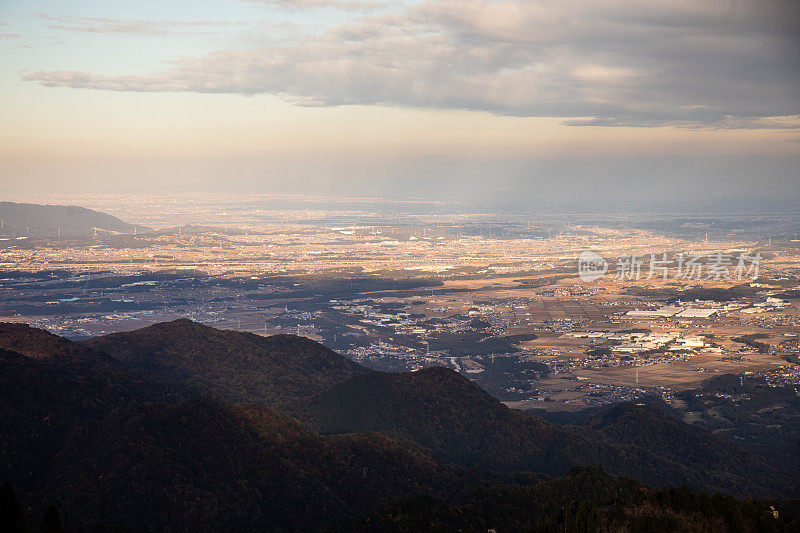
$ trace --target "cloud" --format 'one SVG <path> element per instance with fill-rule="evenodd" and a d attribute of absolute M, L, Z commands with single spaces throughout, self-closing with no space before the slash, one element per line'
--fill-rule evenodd
<path fill-rule="evenodd" d="M 0 39 L 14 39 L 21 38 L 21 34 L 13 32 L 0 31 Z M 0 30 L 4 30 L 11 26 L 6 23 L 0 22 Z"/>
<path fill-rule="evenodd" d="M 243 0 L 251 3 L 268 5 L 291 9 L 310 9 L 327 8 L 348 11 L 360 11 L 365 12 L 385 8 L 389 5 L 386 2 L 374 0 Z"/>
<path fill-rule="evenodd" d="M 127 20 L 107 18 L 85 17 L 56 16 L 40 13 L 35 16 L 49 22 L 48 27 L 53 29 L 83 33 L 135 34 L 140 35 L 159 36 L 186 33 L 200 33 L 207 32 L 211 29 L 236 24 L 228 22 L 208 21 L 170 21 L 138 20 Z"/>
<path fill-rule="evenodd" d="M 708 122 L 697 120 L 665 120 L 658 123 L 679 128 L 697 128 L 732 129 L 793 130 L 800 132 L 800 115 L 796 115 L 753 117 L 740 117 L 728 115 L 720 118 L 714 122 Z M 562 121 L 563 125 L 576 126 L 627 127 L 635 127 L 652 125 L 634 117 L 612 118 L 586 117 L 574 117 Z"/>
<path fill-rule="evenodd" d="M 338 106 L 359 104 L 484 111 L 503 115 L 566 117 L 566 125 L 613 125 L 796 129 L 800 103 L 798 62 L 800 43 L 792 21 L 800 20 L 800 3 L 789 0 L 715 0 L 700 3 L 686 0 L 666 0 L 657 4 L 618 0 L 462 1 L 429 1 L 378 14 L 360 13 L 321 34 L 300 36 L 284 43 L 258 50 L 229 50 L 170 62 L 159 72 L 113 76 L 76 71 L 42 71 L 24 74 L 23 78 L 46 86 L 126 91 L 274 94 L 298 105 Z M 317 6 L 332 4 L 326 0 L 281 0 L 280 5 Z M 101 27 L 123 31 L 128 27 L 93 19 Z"/>

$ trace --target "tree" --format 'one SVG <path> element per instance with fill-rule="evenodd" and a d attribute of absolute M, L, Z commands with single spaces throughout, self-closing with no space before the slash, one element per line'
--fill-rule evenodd
<path fill-rule="evenodd" d="M 49 504 L 46 509 L 42 519 L 42 525 L 41 529 L 43 533 L 64 533 L 64 531 L 58 511 L 54 505 Z"/>
<path fill-rule="evenodd" d="M 27 531 L 27 526 L 24 514 L 21 506 L 17 498 L 15 490 L 5 481 L 0 488 L 0 531 L 14 533 Z"/>

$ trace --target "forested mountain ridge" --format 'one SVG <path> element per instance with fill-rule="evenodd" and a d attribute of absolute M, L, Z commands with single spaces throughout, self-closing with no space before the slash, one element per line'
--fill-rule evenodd
<path fill-rule="evenodd" d="M 370 371 L 312 340 L 291 335 L 277 335 L 265 337 L 249 333 L 217 329 L 184 319 L 180 319 L 128 332 L 117 333 L 88 340 L 83 345 L 111 356 L 129 368 L 203 388 L 227 401 L 256 403 L 291 410 L 302 400 L 310 398 L 340 381 Z"/>
<path fill-rule="evenodd" d="M 649 485 L 662 486 L 688 485 L 693 488 L 747 495 L 788 495 L 794 490 L 793 482 L 765 461 L 702 429 L 690 426 L 649 407 L 624 404 L 618 413 L 608 413 L 602 424 L 583 426 L 564 426 L 511 410 L 463 376 L 444 368 L 431 368 L 412 373 L 400 374 L 373 373 L 357 376 L 334 386 L 313 399 L 306 415 L 312 427 L 324 434 L 375 431 L 421 446 L 426 452 L 458 466 L 503 472 L 530 471 L 561 476 L 576 466 L 599 465 L 609 472 L 635 478 Z"/>
<path fill-rule="evenodd" d="M 649 520 L 670 525 L 710 524 L 725 532 L 733 522 L 700 502 L 685 513 L 669 501 L 653 500 L 641 485 L 601 473 L 566 478 L 561 486 L 545 480 L 583 464 L 601 464 L 608 470 L 650 480 L 653 485 L 731 486 L 730 490 L 757 495 L 790 495 L 787 488 L 774 484 L 771 493 L 762 484 L 771 471 L 758 472 L 735 451 L 729 469 L 679 454 L 657 460 L 628 421 L 628 415 L 656 419 L 645 411 L 608 416 L 589 430 L 563 426 L 512 411 L 465 378 L 443 368 L 407 374 L 369 372 L 309 339 L 290 336 L 262 337 L 211 328 L 188 321 L 178 321 L 78 344 L 27 326 L 0 323 L 0 478 L 15 488 L 32 528 L 50 501 L 69 530 L 87 530 L 97 526 L 137 530 L 181 530 L 302 531 L 337 528 L 419 530 L 419 502 L 451 524 L 534 524 L 533 530 L 558 530 L 575 520 L 600 520 L 588 524 L 615 524 L 623 531 Z M 775 520 L 764 505 L 728 498 L 725 504 L 753 530 L 769 517 L 777 531 L 789 526 L 793 515 Z M 636 485 L 622 515 L 614 514 L 619 483 Z M 717 442 L 698 440 L 714 458 Z M 685 475 L 690 468 L 698 468 L 707 482 Z M 534 503 L 546 496 L 550 502 L 546 508 Z M 573 500 L 591 503 L 573 510 Z"/>

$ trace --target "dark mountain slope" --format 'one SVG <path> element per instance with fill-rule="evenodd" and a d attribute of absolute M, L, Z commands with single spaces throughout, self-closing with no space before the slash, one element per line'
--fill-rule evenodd
<path fill-rule="evenodd" d="M 0 479 L 10 481 L 22 491 L 39 487 L 50 470 L 52 458 L 74 434 L 86 431 L 106 418 L 109 413 L 124 406 L 146 401 L 175 401 L 191 396 L 192 391 L 164 380 L 132 377 L 122 365 L 108 356 L 42 330 L 19 324 L 0 323 Z"/>
<path fill-rule="evenodd" d="M 793 468 L 796 479 L 800 479 L 800 396 L 793 386 L 775 386 L 763 377 L 755 375 L 743 376 L 723 375 L 711 379 L 696 389 L 683 391 L 676 396 L 686 402 L 686 410 L 693 413 L 693 426 L 701 427 L 762 455 L 766 456 L 784 469 Z"/>
<path fill-rule="evenodd" d="M 322 438 L 307 427 L 266 408 L 255 406 L 227 406 L 206 399 L 180 400 L 193 392 L 158 388 L 158 382 L 135 379 L 119 369 L 119 363 L 85 347 L 38 330 L 14 325 L 0 331 L 20 333 L 13 343 L 31 356 L 0 349 L 0 481 L 9 481 L 28 503 L 46 499 L 58 503 L 70 525 L 82 531 L 101 521 L 161 530 L 168 526 L 178 530 L 265 530 L 305 530 L 333 520 L 353 517 L 372 508 L 376 503 L 408 493 L 444 495 L 457 492 L 470 478 L 384 436 L 371 434 Z M 152 398 L 169 403 L 151 403 Z"/>
<path fill-rule="evenodd" d="M 148 530 L 251 531 L 310 530 L 366 512 L 379 503 L 403 494 L 445 495 L 456 492 L 465 480 L 464 476 L 380 435 L 365 435 L 324 438 L 300 424 L 267 408 L 225 406 L 214 401 L 197 399 L 170 405 L 144 404 L 115 413 L 88 439 L 75 438 L 58 454 L 44 494 L 63 505 L 68 523 L 83 530 L 99 522 L 141 527 Z"/>
<path fill-rule="evenodd" d="M 127 366 L 151 374 L 202 387 L 226 400 L 234 402 L 247 402 L 273 406 L 290 411 L 302 400 L 309 398 L 338 382 L 369 371 L 359 365 L 309 339 L 288 335 L 264 337 L 253 334 L 212 328 L 184 319 L 158 324 L 134 331 L 113 334 L 85 341 L 85 346 L 107 353 Z"/>
<path fill-rule="evenodd" d="M 615 457 L 604 441 L 591 443 L 585 433 L 511 410 L 467 379 L 446 368 L 429 368 L 418 372 L 398 374 L 370 374 L 358 376 L 331 388 L 314 399 L 306 414 L 312 426 L 323 434 L 376 431 L 417 444 L 442 458 L 461 466 L 503 471 L 526 470 L 561 475 L 577 464 L 600 464 L 606 456 L 606 462 L 613 462 Z"/>
<path fill-rule="evenodd" d="M 113 400 L 114 405 L 131 401 L 175 401 L 192 397 L 199 394 L 198 390 L 184 384 L 179 384 L 165 377 L 132 371 L 122 363 L 104 353 L 78 343 L 25 324 L 9 323 L 0 322 L 0 348 L 19 354 L 39 363 L 41 370 L 96 384 L 105 388 L 105 397 Z"/>
<path fill-rule="evenodd" d="M 82 363 L 121 367 L 111 357 L 74 342 L 41 329 L 32 327 L 27 324 L 0 322 L 0 347 L 7 349 L 38 360 L 51 361 L 62 363 Z"/>
<path fill-rule="evenodd" d="M 726 490 L 734 493 L 789 494 L 797 496 L 798 492 L 794 477 L 790 472 L 774 467 L 774 463 L 702 428 L 687 424 L 661 409 L 629 403 L 622 403 L 610 407 L 583 425 L 601 434 L 610 442 L 636 446 L 664 459 L 665 463 L 687 465 L 711 479 L 718 479 Z M 756 493 L 746 488 L 750 483 L 764 487 Z"/>
<path fill-rule="evenodd" d="M 541 471 L 554 474 L 573 465 L 555 450 L 542 448 L 555 433 L 561 433 L 558 427 L 540 419 L 513 412 L 468 380 L 445 368 L 430 368 L 418 372 L 398 374 L 377 373 L 358 376 L 331 388 L 314 399 L 306 415 L 312 427 L 324 434 L 377 431 L 415 443 L 460 466 L 493 469 L 521 469 Z"/>
<path fill-rule="evenodd" d="M 340 530 L 388 533 L 424 531 L 458 531 L 468 533 L 492 531 L 579 532 L 583 531 L 652 532 L 696 531 L 719 532 L 782 532 L 797 531 L 797 502 L 770 502 L 780 509 L 780 517 L 776 520 L 768 503 L 761 501 L 737 500 L 729 496 L 693 493 L 685 488 L 652 490 L 644 487 L 634 481 L 606 474 L 596 467 L 575 468 L 564 478 L 540 482 L 526 486 L 492 486 L 476 490 L 468 497 L 452 502 L 422 497 L 406 497 L 380 507 L 373 513 L 349 524 Z"/>
<path fill-rule="evenodd" d="M 63 367 L 38 361 L 11 351 L 0 350 L 0 449 L 0 479 L 9 481 L 22 490 L 32 490 L 41 484 L 49 471 L 52 457 L 79 428 L 89 426 L 103 419 L 111 410 L 124 404 L 130 399 L 140 397 L 140 390 L 136 385 L 119 380 L 117 375 L 107 376 L 89 371 L 78 373 L 75 364 Z"/>
<path fill-rule="evenodd" d="M 416 443 L 433 454 L 458 466 L 503 471 L 527 470 L 562 476 L 573 467 L 583 465 L 602 465 L 608 472 L 629 476 L 651 485 L 679 485 L 744 494 L 779 495 L 792 491 L 790 483 L 766 463 L 705 431 L 693 428 L 654 409 L 637 410 L 638 422 L 622 417 L 607 426 L 585 427 L 560 426 L 535 417 L 510 410 L 465 378 L 447 369 L 435 368 L 407 374 L 370 374 L 358 376 L 335 386 L 315 398 L 305 415 L 313 427 L 324 434 L 371 431 L 378 431 L 403 441 Z"/>
<path fill-rule="evenodd" d="M 718 462 L 737 455 L 737 447 L 727 441 L 717 438 L 710 432 L 690 426 L 659 410 L 645 406 L 640 406 L 630 403 L 622 403 L 610 407 L 599 416 L 586 422 L 585 426 L 592 428 L 615 442 L 625 442 L 644 447 L 663 456 L 675 455 L 695 464 L 700 464 L 705 461 Z"/>
<path fill-rule="evenodd" d="M 10 202 L 0 202 L 0 216 L 3 226 L 0 230 L 0 235 L 21 236 L 57 237 L 59 233 L 63 237 L 91 237 L 94 233 L 94 228 L 105 231 L 119 233 L 134 233 L 135 229 L 142 231 L 150 229 L 130 224 L 108 214 L 76 206 L 50 205 L 31 204 Z"/>
<path fill-rule="evenodd" d="M 615 481 L 581 477 L 537 492 L 529 487 L 488 487 L 503 479 L 529 483 L 541 478 L 517 470 L 559 473 L 576 464 L 602 464 L 613 472 L 627 474 L 654 484 L 688 484 L 710 488 L 729 486 L 762 495 L 780 492 L 772 482 L 781 475 L 767 470 L 756 472 L 733 451 L 724 466 L 713 460 L 699 464 L 696 456 L 652 443 L 635 431 L 677 430 L 646 412 L 607 413 L 590 428 L 565 428 L 510 410 L 463 377 L 442 368 L 410 374 L 360 373 L 318 394 L 301 413 L 334 435 L 325 436 L 265 406 L 224 404 L 217 399 L 187 399 L 198 392 L 170 380 L 193 366 L 180 364 L 182 356 L 192 361 L 222 353 L 225 364 L 202 385 L 211 392 L 218 382 L 228 395 L 231 384 L 224 379 L 224 368 L 255 372 L 264 357 L 275 367 L 301 360 L 314 371 L 313 386 L 324 387 L 326 379 L 344 370 L 364 371 L 314 343 L 290 336 L 266 339 L 220 331 L 183 321 L 152 328 L 163 337 L 151 349 L 177 366 L 143 366 L 135 372 L 100 352 L 32 328 L 0 324 L 0 341 L 28 354 L 0 350 L 0 484 L 7 479 L 16 488 L 30 516 L 42 516 L 42 499 L 56 503 L 69 530 L 87 530 L 98 522 L 158 530 L 308 531 L 342 524 L 371 511 L 370 524 L 404 523 L 406 516 L 432 525 L 437 511 L 456 524 L 507 524 L 510 531 L 534 522 L 570 517 L 648 517 L 663 506 L 667 514 L 655 514 L 657 520 L 670 519 L 661 530 L 696 529 L 698 516 L 716 527 L 721 522 L 709 507 L 720 503 L 707 498 L 685 512 L 647 498 L 648 491 L 638 487 L 624 504 L 613 503 L 621 486 Z M 270 374 L 270 391 L 298 390 L 301 365 Z M 733 518 L 752 512 L 743 501 L 720 500 Z M 437 459 L 509 473 L 467 472 Z M 595 506 L 572 509 L 570 500 L 603 500 Z M 433 504 L 392 507 L 394 498 Z M 242 358 L 226 348 L 228 339 L 247 352 Z M 632 522 L 637 530 L 652 530 L 651 522 Z M 172 343 L 203 350 L 170 349 Z M 695 439 L 691 432 L 677 434 L 680 439 Z M 190 374 L 183 385 L 201 381 Z M 296 392 L 291 398 L 302 403 L 304 395 Z M 695 497 L 685 490 L 677 500 Z M 130 357 L 143 354 L 137 346 Z M 713 440 L 698 444 L 713 448 Z"/>

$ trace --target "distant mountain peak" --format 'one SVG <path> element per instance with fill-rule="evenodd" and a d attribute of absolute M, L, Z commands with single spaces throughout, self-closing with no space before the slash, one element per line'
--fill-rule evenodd
<path fill-rule="evenodd" d="M 148 227 L 131 224 L 109 214 L 78 206 L 50 205 L 9 202 L 0 202 L 0 235 L 15 237 L 19 236 L 44 237 L 75 237 L 88 238 L 94 236 L 97 232 L 129 234 L 139 231 L 151 231 Z"/>
<path fill-rule="evenodd" d="M 169 321 L 156 323 L 133 331 L 142 332 L 161 332 L 165 333 L 197 331 L 207 331 L 217 329 L 184 317 Z"/>
<path fill-rule="evenodd" d="M 218 328 L 183 317 L 170 321 L 156 323 L 136 330 L 114 333 L 104 337 L 98 337 L 98 339 L 115 336 L 135 336 L 141 339 L 152 336 L 154 340 L 157 337 L 169 338 L 182 335 L 203 335 L 234 338 L 257 343 L 269 343 L 273 344 L 294 343 L 301 346 L 314 348 L 337 358 L 347 359 L 314 340 L 303 336 L 284 333 L 266 336 L 250 332 Z M 94 339 L 85 342 L 91 344 Z"/>

